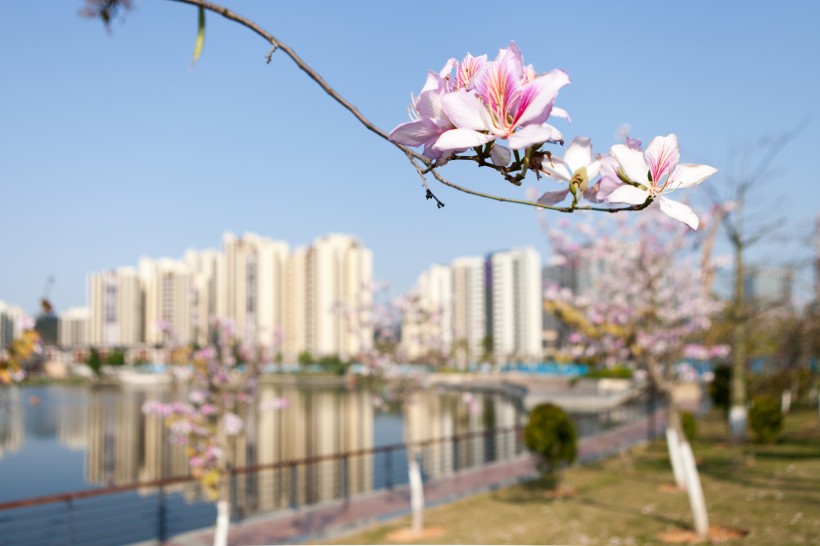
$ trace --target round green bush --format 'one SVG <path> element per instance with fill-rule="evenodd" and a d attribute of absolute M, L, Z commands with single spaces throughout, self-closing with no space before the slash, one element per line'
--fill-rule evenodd
<path fill-rule="evenodd" d="M 749 425 L 760 443 L 771 443 L 775 441 L 781 432 L 783 424 L 783 416 L 781 410 L 781 403 L 778 398 L 771 396 L 760 396 L 754 398 L 748 413 Z"/>
<path fill-rule="evenodd" d="M 698 428 L 698 424 L 695 416 L 692 412 L 686 411 L 681 412 L 681 426 L 687 440 L 691 443 L 697 438 Z"/>
<path fill-rule="evenodd" d="M 524 431 L 524 438 L 527 448 L 539 456 L 542 471 L 548 474 L 552 473 L 563 465 L 572 463 L 577 457 L 577 435 L 574 423 L 566 412 L 554 404 L 545 403 L 537 406 L 531 411 L 528 422 Z"/>

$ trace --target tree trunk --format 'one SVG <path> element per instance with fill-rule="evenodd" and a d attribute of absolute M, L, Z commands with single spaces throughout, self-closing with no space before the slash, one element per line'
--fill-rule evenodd
<path fill-rule="evenodd" d="M 676 485 L 682 490 L 686 490 L 687 486 L 681 453 L 681 442 L 674 427 L 670 424 L 666 429 L 666 437 L 669 456 Z"/>
<path fill-rule="evenodd" d="M 729 415 L 729 431 L 734 442 L 745 442 L 747 431 L 747 397 L 745 380 L 746 362 L 746 321 L 743 253 L 743 244 L 739 241 L 735 241 L 735 275 L 733 319 L 734 323 L 732 350 L 733 357 L 731 390 L 730 394 L 731 404 Z"/>
<path fill-rule="evenodd" d="M 227 500 L 222 499 L 216 502 L 217 514 L 216 525 L 214 535 L 214 546 L 227 546 L 230 514 L 230 506 Z"/>
<path fill-rule="evenodd" d="M 404 431 L 405 443 L 407 447 L 408 475 L 411 499 L 412 525 L 412 530 L 414 534 L 420 534 L 423 528 L 424 493 L 420 468 L 417 456 L 417 450 L 412 442 L 411 427 L 411 412 L 409 407 L 409 402 L 404 402 Z"/>
<path fill-rule="evenodd" d="M 707 537 L 709 525 L 704 496 L 698 472 L 691 447 L 682 430 L 679 411 L 674 400 L 670 396 L 669 411 L 669 423 L 678 440 L 678 455 L 688 496 L 696 533 L 702 538 Z"/>

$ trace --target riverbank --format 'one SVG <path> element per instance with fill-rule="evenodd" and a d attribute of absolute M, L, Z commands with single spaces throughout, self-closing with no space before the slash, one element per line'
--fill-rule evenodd
<path fill-rule="evenodd" d="M 442 528 L 445 533 L 427 541 L 421 540 L 414 543 L 457 544 L 664 544 L 662 533 L 690 529 L 692 524 L 686 495 L 671 488 L 672 476 L 664 443 L 659 441 L 630 450 L 629 454 L 575 467 L 566 472 L 563 482 L 569 494 L 557 495 L 543 482 L 535 480 L 482 494 L 428 510 L 425 515 L 425 526 Z M 709 413 L 700 423 L 700 436 L 693 446 L 698 461 L 712 525 L 747 533 L 744 537 L 727 543 L 747 546 L 782 544 L 815 544 L 820 531 L 820 516 L 816 509 L 820 502 L 820 426 L 815 410 L 789 414 L 786 418 L 784 433 L 777 444 L 734 446 L 727 443 L 725 426 L 719 413 Z M 342 544 L 390 544 L 390 533 L 410 525 L 407 518 L 400 519 L 325 543 Z"/>

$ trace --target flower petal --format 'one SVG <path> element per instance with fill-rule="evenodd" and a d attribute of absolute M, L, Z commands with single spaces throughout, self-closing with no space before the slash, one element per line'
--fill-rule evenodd
<path fill-rule="evenodd" d="M 618 144 L 611 147 L 611 154 L 616 160 L 628 179 L 633 182 L 649 185 L 648 174 L 649 168 L 642 152 L 627 147 L 627 146 Z"/>
<path fill-rule="evenodd" d="M 650 195 L 649 192 L 627 184 L 625 184 L 612 191 L 607 198 L 607 201 L 613 203 L 623 203 L 633 205 L 638 205 L 643 204 Z"/>
<path fill-rule="evenodd" d="M 490 156 L 492 161 L 494 165 L 499 166 L 505 166 L 509 164 L 511 160 L 511 151 L 506 147 L 502 146 L 498 144 L 495 144 L 490 151 Z"/>
<path fill-rule="evenodd" d="M 462 151 L 472 147 L 482 145 L 496 138 L 495 136 L 482 133 L 468 129 L 452 129 L 454 130 L 445 131 L 432 146 L 433 150 L 443 153 Z"/>
<path fill-rule="evenodd" d="M 451 121 L 457 128 L 464 129 L 471 129 L 475 131 L 489 130 L 489 117 L 485 106 L 482 102 L 480 98 L 464 89 L 454 92 L 445 94 L 441 99 L 443 109 Z"/>
<path fill-rule="evenodd" d="M 696 186 L 717 172 L 717 169 L 708 165 L 688 164 L 677 164 L 674 168 L 668 180 L 667 186 L 664 191 L 671 191 L 675 189 Z"/>
<path fill-rule="evenodd" d="M 572 174 L 562 160 L 558 158 L 553 158 L 549 161 L 545 156 L 541 164 L 541 171 L 551 178 L 558 181 L 565 182 L 569 182 L 572 176 Z"/>
<path fill-rule="evenodd" d="M 403 123 L 394 128 L 389 135 L 389 139 L 394 142 L 411 147 L 421 146 L 431 138 L 443 131 L 425 119 Z"/>
<path fill-rule="evenodd" d="M 690 207 L 682 203 L 660 196 L 658 198 L 661 211 L 670 217 L 685 224 L 694 230 L 697 230 L 699 223 L 698 217 Z"/>
<path fill-rule="evenodd" d="M 553 205 L 558 203 L 564 200 L 569 193 L 569 189 L 547 192 L 540 196 L 537 201 L 538 203 L 548 205 Z"/>
<path fill-rule="evenodd" d="M 554 69 L 548 73 L 535 79 L 521 88 L 521 93 L 514 116 L 514 123 L 520 126 L 532 124 L 542 124 L 548 119 L 559 90 L 564 86 L 570 83 L 570 78 L 564 70 Z"/>
<path fill-rule="evenodd" d="M 576 137 L 570 143 L 564 155 L 563 159 L 572 173 L 582 167 L 588 166 L 592 161 L 592 148 L 591 139 L 586 137 Z"/>
<path fill-rule="evenodd" d="M 518 130 L 507 138 L 510 147 L 514 149 L 521 149 L 526 148 L 535 144 L 539 144 L 550 141 L 559 141 L 563 140 L 563 135 L 555 128 L 547 124 L 541 125 L 528 125 Z"/>
<path fill-rule="evenodd" d="M 655 137 L 650 143 L 646 150 L 645 155 L 646 161 L 652 173 L 652 181 L 657 186 L 661 186 L 661 179 L 665 176 L 670 174 L 674 165 L 678 163 L 680 159 L 679 147 L 676 134 L 670 134 L 665 137 Z"/>
<path fill-rule="evenodd" d="M 564 109 L 559 107 L 553 106 L 550 115 L 552 117 L 562 118 L 567 120 L 571 124 L 571 118 L 568 112 Z"/>

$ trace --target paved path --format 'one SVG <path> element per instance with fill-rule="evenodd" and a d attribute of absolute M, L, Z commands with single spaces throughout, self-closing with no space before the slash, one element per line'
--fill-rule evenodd
<path fill-rule="evenodd" d="M 288 511 L 251 517 L 231 525 L 229 539 L 230 545 L 250 545 L 300 543 L 309 540 L 320 540 L 404 515 L 409 514 L 409 489 L 404 486 L 389 490 L 381 490 L 357 496 L 348 500 L 340 500 Z M 509 485 L 534 476 L 536 471 L 534 458 L 527 455 L 515 459 L 496 463 L 477 469 L 470 469 L 424 484 L 425 499 L 427 507 L 448 502 L 484 491 Z M 599 459 L 616 453 L 622 449 L 645 441 L 647 437 L 647 421 L 645 417 L 631 424 L 616 428 L 591 438 L 582 438 L 579 443 L 579 459 L 582 463 Z M 170 546 L 200 546 L 213 544 L 213 529 L 196 531 L 176 536 L 164 544 Z M 659 410 L 654 418 L 658 433 L 665 418 L 665 413 Z"/>

